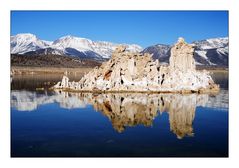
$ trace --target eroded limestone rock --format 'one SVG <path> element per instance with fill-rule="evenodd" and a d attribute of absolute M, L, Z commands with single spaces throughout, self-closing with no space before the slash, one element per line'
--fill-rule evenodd
<path fill-rule="evenodd" d="M 53 87 L 55 89 L 66 89 L 82 91 L 119 92 L 123 91 L 146 92 L 183 92 L 187 93 L 196 92 L 215 91 L 219 90 L 219 86 L 215 84 L 211 77 L 207 71 L 196 71 L 194 57 L 193 59 L 194 47 L 191 45 L 186 43 L 183 38 L 179 38 L 178 42 L 172 47 L 171 51 L 170 64 L 168 65 L 160 65 L 158 60 L 154 61 L 151 55 L 131 52 L 127 52 L 125 46 L 120 46 L 113 52 L 112 57 L 109 61 L 105 62 L 99 67 L 95 68 L 87 74 L 83 76 L 79 82 L 69 82 L 66 76 L 63 77 L 62 81 Z"/>
<path fill-rule="evenodd" d="M 183 38 L 179 38 L 177 43 L 173 46 L 171 50 L 170 63 L 170 70 L 173 71 L 178 71 L 178 70 L 182 72 L 193 71 L 195 71 L 196 67 L 195 65 L 195 61 L 193 57 L 194 50 L 194 46 L 186 43 Z"/>

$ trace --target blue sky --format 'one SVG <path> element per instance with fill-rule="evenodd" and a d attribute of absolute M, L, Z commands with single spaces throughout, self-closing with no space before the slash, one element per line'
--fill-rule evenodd
<path fill-rule="evenodd" d="M 172 44 L 176 42 L 178 37 L 184 37 L 187 42 L 209 38 L 228 36 L 228 11 L 11 11 L 11 35 L 15 35 L 19 33 L 30 33 L 34 34 L 41 39 L 52 41 L 60 37 L 67 35 L 77 36 L 87 38 L 98 41 L 109 41 L 117 43 L 135 43 L 145 47 L 155 44 L 161 43 L 162 44 Z"/>

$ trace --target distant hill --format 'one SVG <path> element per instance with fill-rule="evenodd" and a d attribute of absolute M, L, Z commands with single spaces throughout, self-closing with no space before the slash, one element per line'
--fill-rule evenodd
<path fill-rule="evenodd" d="M 86 59 L 82 59 L 71 57 L 59 55 L 27 55 L 11 54 L 11 66 L 19 66 L 38 67 L 67 67 L 71 68 L 82 67 L 94 67 L 99 65 L 102 64 L 98 62 L 93 60 Z"/>

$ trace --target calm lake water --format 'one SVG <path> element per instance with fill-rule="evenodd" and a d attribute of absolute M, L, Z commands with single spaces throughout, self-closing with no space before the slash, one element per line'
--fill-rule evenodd
<path fill-rule="evenodd" d="M 216 95 L 200 94 L 191 94 L 187 95 L 175 94 L 103 94 L 78 93 L 60 92 L 44 90 L 45 91 L 36 91 L 36 87 L 48 87 L 61 78 L 60 76 L 53 77 L 47 76 L 19 76 L 12 79 L 11 86 L 11 157 L 99 157 L 104 156 L 111 157 L 118 156 L 127 157 L 131 156 L 160 157 L 192 157 L 196 156 L 201 157 L 228 157 L 228 73 L 218 73 L 213 75 L 214 80 L 221 85 L 221 89 L 220 93 Z M 70 77 L 70 79 L 78 80 L 79 77 Z"/>

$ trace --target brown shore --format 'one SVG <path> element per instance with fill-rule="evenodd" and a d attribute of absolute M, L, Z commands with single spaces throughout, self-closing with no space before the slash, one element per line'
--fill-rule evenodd
<path fill-rule="evenodd" d="M 66 72 L 69 74 L 77 75 L 81 75 L 85 73 L 87 73 L 95 67 L 81 67 L 71 68 L 67 68 L 61 67 L 63 68 L 57 67 L 37 67 L 19 66 L 11 66 L 11 74 L 14 75 L 37 75 L 52 74 L 52 75 L 56 74 L 58 75 L 63 74 Z M 204 69 L 211 72 L 222 73 L 228 73 L 228 68 L 198 68 L 196 69 L 200 71 Z"/>
<path fill-rule="evenodd" d="M 218 72 L 227 73 L 229 69 L 227 68 L 229 67 L 196 67 L 196 70 L 202 71 L 205 70 L 212 72 Z"/>
<path fill-rule="evenodd" d="M 86 67 L 68 68 L 50 67 L 36 67 L 18 66 L 12 66 L 11 69 L 11 75 L 43 75 L 50 74 L 54 75 L 54 74 L 58 75 L 63 74 L 66 72 L 68 73 L 66 74 L 81 75 L 88 72 L 94 68 L 95 67 Z"/>
<path fill-rule="evenodd" d="M 154 94 L 182 94 L 186 95 L 191 94 L 204 94 L 217 95 L 220 90 L 219 88 L 211 89 L 203 89 L 195 91 L 196 90 L 189 90 L 171 91 L 154 91 L 146 90 L 148 91 L 132 90 L 117 90 L 113 91 L 105 90 L 76 90 L 67 88 L 65 89 L 59 89 L 49 88 L 49 90 L 56 90 L 65 92 L 80 93 L 88 93 L 103 94 L 101 93 L 107 94 L 111 94 L 130 93 L 137 93 Z"/>

